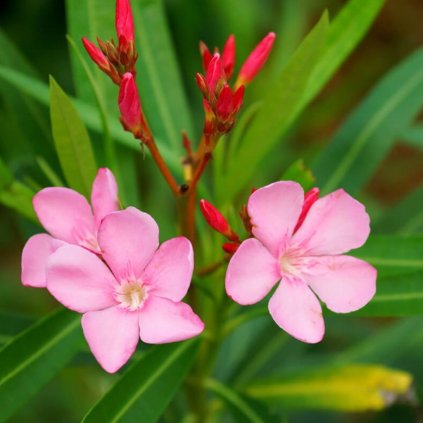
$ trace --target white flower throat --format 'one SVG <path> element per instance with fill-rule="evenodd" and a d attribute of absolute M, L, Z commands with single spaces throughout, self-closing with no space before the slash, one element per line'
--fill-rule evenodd
<path fill-rule="evenodd" d="M 130 311 L 134 311 L 140 308 L 143 304 L 145 299 L 146 299 L 147 293 L 145 288 L 140 281 L 135 280 L 135 281 L 122 282 L 116 290 L 116 298 L 119 302 L 122 307 Z"/>

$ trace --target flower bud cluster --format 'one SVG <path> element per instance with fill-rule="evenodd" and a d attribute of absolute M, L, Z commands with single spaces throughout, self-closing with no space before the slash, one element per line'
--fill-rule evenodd
<path fill-rule="evenodd" d="M 242 105 L 245 91 L 245 86 L 252 81 L 255 76 L 263 66 L 267 60 L 273 45 L 275 37 L 275 33 L 269 33 L 257 46 L 243 64 L 235 84 L 231 87 L 229 81 L 232 77 L 235 65 L 235 59 L 236 45 L 234 35 L 229 35 L 221 55 L 216 48 L 213 55 L 203 42 L 200 42 L 200 48 L 205 76 L 199 73 L 196 76 L 196 81 L 199 88 L 203 95 L 203 102 L 205 113 L 204 135 L 209 136 L 216 134 L 225 134 L 231 130 L 236 120 L 237 115 Z"/>
<path fill-rule="evenodd" d="M 134 27 L 132 13 L 129 0 L 118 0 L 116 4 L 116 17 L 115 24 L 118 41 L 117 46 L 113 40 L 103 41 L 97 37 L 98 47 L 83 36 L 82 40 L 85 48 L 92 59 L 102 71 L 106 73 L 112 80 L 115 84 L 120 85 L 121 79 L 125 73 L 129 72 L 135 75 L 136 71 L 135 66 L 138 56 L 134 43 Z"/>

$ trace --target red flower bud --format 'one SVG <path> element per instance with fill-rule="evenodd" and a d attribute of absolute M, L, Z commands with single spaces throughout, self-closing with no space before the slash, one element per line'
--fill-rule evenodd
<path fill-rule="evenodd" d="M 200 202 L 200 208 L 202 212 L 204 217 L 209 225 L 215 230 L 223 235 L 227 234 L 231 231 L 228 223 L 221 213 L 210 203 L 203 199 Z"/>
<path fill-rule="evenodd" d="M 225 74 L 227 79 L 231 78 L 234 68 L 235 64 L 236 46 L 235 38 L 232 33 L 228 38 L 223 49 L 222 56 L 222 63 Z"/>
<path fill-rule="evenodd" d="M 202 55 L 202 60 L 204 72 L 207 72 L 208 67 L 210 62 L 212 58 L 212 55 L 209 50 L 207 46 L 204 42 L 200 41 L 199 46 L 201 57 Z"/>
<path fill-rule="evenodd" d="M 110 64 L 108 60 L 101 50 L 95 45 L 90 41 L 84 37 L 82 37 L 82 41 L 85 48 L 91 58 L 103 72 L 108 72 L 110 68 Z"/>
<path fill-rule="evenodd" d="M 211 60 L 208 67 L 206 75 L 206 81 L 208 85 L 210 91 L 213 92 L 217 86 L 218 82 L 225 79 L 225 76 L 220 56 L 217 52 Z"/>
<path fill-rule="evenodd" d="M 233 105 L 234 113 L 238 113 L 242 105 L 244 96 L 245 88 L 244 84 L 243 86 L 242 84 L 235 92 L 233 98 Z"/>
<path fill-rule="evenodd" d="M 295 228 L 293 232 L 296 232 L 304 221 L 311 207 L 316 201 L 319 197 L 319 192 L 320 194 L 319 188 L 315 187 L 310 190 L 305 194 L 304 199 L 303 207 L 299 218 Z"/>
<path fill-rule="evenodd" d="M 258 44 L 246 60 L 242 66 L 235 86 L 237 87 L 248 84 L 256 75 L 264 65 L 272 49 L 276 35 L 272 31 Z"/>
<path fill-rule="evenodd" d="M 121 115 L 120 119 L 125 129 L 139 136 L 142 130 L 142 110 L 137 87 L 132 73 L 127 72 L 123 75 L 120 87 L 118 102 Z"/>
<path fill-rule="evenodd" d="M 115 23 L 117 36 L 119 43 L 122 37 L 129 42 L 134 41 L 134 26 L 132 12 L 130 2 L 129 0 L 116 0 L 116 8 Z"/>
<path fill-rule="evenodd" d="M 232 255 L 236 252 L 239 247 L 240 244 L 238 243 L 225 243 L 222 245 L 222 249 L 227 253 L 231 255 Z"/>
<path fill-rule="evenodd" d="M 233 95 L 231 90 L 229 86 L 225 84 L 219 95 L 216 107 L 217 116 L 221 121 L 225 121 L 229 118 L 232 113 L 233 109 Z"/>
<path fill-rule="evenodd" d="M 196 82 L 200 90 L 205 98 L 207 98 L 209 94 L 209 92 L 207 84 L 205 79 L 204 76 L 199 73 L 197 73 L 196 76 Z"/>

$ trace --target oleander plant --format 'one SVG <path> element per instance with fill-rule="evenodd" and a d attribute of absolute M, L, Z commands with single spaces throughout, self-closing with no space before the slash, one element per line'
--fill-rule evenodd
<path fill-rule="evenodd" d="M 423 106 L 423 52 L 418 34 L 423 10 L 411 1 L 377 0 L 326 1 L 252 0 L 76 0 L 35 2 L 21 0 L 5 2 L 0 38 L 0 222 L 2 251 L 0 277 L 0 422 L 161 422 L 165 423 L 274 422 L 415 422 L 423 418 L 423 173 L 423 126 L 419 122 Z M 401 30 L 388 32 L 395 22 Z"/>

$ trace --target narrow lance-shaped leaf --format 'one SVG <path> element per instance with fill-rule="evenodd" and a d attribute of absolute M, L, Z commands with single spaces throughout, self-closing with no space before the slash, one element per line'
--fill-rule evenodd
<path fill-rule="evenodd" d="M 411 272 L 417 270 L 423 270 L 423 235 L 371 235 L 363 247 L 350 253 L 351 254 L 374 265 L 379 270 L 379 275 L 391 275 L 394 273 L 400 273 Z"/>
<path fill-rule="evenodd" d="M 34 192 L 20 182 L 16 180 L 11 172 L 0 157 L 0 203 L 14 210 L 33 221 L 37 221 L 32 205 L 32 199 Z"/>
<path fill-rule="evenodd" d="M 307 105 L 318 93 L 340 67 L 344 61 L 359 43 L 366 33 L 370 26 L 377 16 L 385 1 L 383 0 L 350 0 L 341 10 L 330 24 L 327 36 L 326 44 L 319 61 L 314 70 L 303 100 L 303 107 Z"/>
<path fill-rule="evenodd" d="M 0 78 L 27 94 L 45 106 L 49 106 L 50 102 L 49 97 L 49 89 L 47 85 L 36 79 L 6 67 L 0 65 Z M 89 129 L 101 134 L 103 130 L 103 126 L 100 118 L 97 109 L 84 101 L 72 98 L 68 96 L 70 98 L 82 120 L 86 124 Z M 110 128 L 112 137 L 125 146 L 134 150 L 139 151 L 139 143 L 128 133 L 123 130 L 121 125 L 117 120 L 110 122 Z M 169 147 L 166 147 L 160 139 L 155 139 L 158 145 L 162 154 L 167 162 L 174 172 L 181 172 L 181 167 L 178 159 Z"/>
<path fill-rule="evenodd" d="M 137 24 L 136 42 L 140 52 L 140 57 L 137 64 L 138 73 L 142 77 L 138 78 L 143 105 L 154 134 L 177 152 L 182 146 L 181 131 L 185 129 L 192 138 L 193 130 L 188 105 L 183 86 L 176 56 L 173 47 L 167 24 L 162 0 L 134 0 L 133 5 L 134 20 Z"/>
<path fill-rule="evenodd" d="M 88 133 L 71 101 L 51 76 L 50 83 L 50 108 L 53 137 L 63 172 L 70 187 L 88 196 L 91 190 L 91 185 L 96 173 L 97 168 Z"/>
<path fill-rule="evenodd" d="M 378 279 L 377 291 L 375 296 L 370 303 L 360 310 L 355 314 L 366 316 L 385 316 L 389 317 L 404 316 L 423 315 L 423 270 L 415 272 L 407 272 L 401 275 L 395 275 L 382 277 Z"/>
<path fill-rule="evenodd" d="M 0 350 L 0 421 L 4 421 L 11 416 L 63 367 L 71 360 L 82 344 L 82 339 L 79 318 L 76 314 L 64 309 L 59 309 L 37 322 L 13 339 Z"/>
<path fill-rule="evenodd" d="M 395 232 L 403 234 L 421 233 L 423 230 L 423 210 L 422 206 L 423 202 L 423 186 L 413 191 L 397 204 L 388 208 L 388 209 L 373 225 L 374 231 L 378 233 L 390 233 Z"/>
<path fill-rule="evenodd" d="M 328 146 L 318 158 L 313 168 L 318 182 L 324 192 L 328 192 L 342 186 L 351 194 L 357 194 L 372 175 L 391 148 L 396 139 L 418 114 L 423 105 L 423 50 L 421 49 L 410 56 L 388 73 L 356 109 L 337 133 Z"/>
<path fill-rule="evenodd" d="M 276 80 L 269 83 L 267 91 L 264 95 L 262 106 L 255 117 L 244 137 L 239 149 L 228 160 L 233 165 L 229 168 L 220 191 L 222 197 L 229 199 L 241 191 L 252 176 L 265 155 L 274 147 L 295 117 L 306 89 L 310 76 L 324 46 L 328 23 L 328 16 L 325 12 L 322 17 L 300 46 Z"/>
<path fill-rule="evenodd" d="M 169 403 L 181 384 L 183 379 L 193 363 L 198 345 L 198 340 L 194 340 L 154 347 L 142 356 L 139 361 L 130 367 L 123 375 L 88 413 L 82 421 L 86 423 L 96 423 L 100 421 L 107 421 L 111 423 L 124 422 L 136 422 L 151 423 L 156 422 Z"/>

